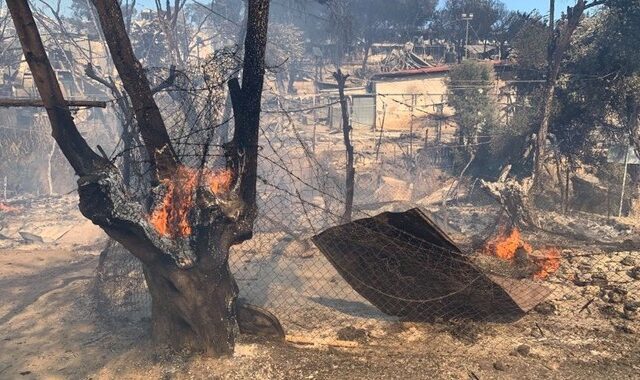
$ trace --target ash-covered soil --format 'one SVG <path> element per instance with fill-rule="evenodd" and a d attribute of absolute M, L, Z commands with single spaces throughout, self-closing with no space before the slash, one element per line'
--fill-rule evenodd
<path fill-rule="evenodd" d="M 330 347 L 322 344 L 303 346 L 240 336 L 235 357 L 227 359 L 214 359 L 170 353 L 151 345 L 147 331 L 148 319 L 108 320 L 97 314 L 94 281 L 99 253 L 105 244 L 104 236 L 75 211 L 73 197 L 32 201 L 18 213 L 4 217 L 6 235 L 0 253 L 0 379 L 295 379 L 300 378 L 333 379 L 369 378 L 376 379 L 514 379 L 572 379 L 637 378 L 640 371 L 640 356 L 638 311 L 640 272 L 633 271 L 640 265 L 640 256 L 632 244 L 606 244 L 609 238 L 622 242 L 633 237 L 635 227 L 621 219 L 605 228 L 598 218 L 576 218 L 563 224 L 573 223 L 577 226 L 594 223 L 602 229 L 598 242 L 529 236 L 537 244 L 563 244 L 563 260 L 560 269 L 547 280 L 556 290 L 548 300 L 519 321 L 509 324 L 489 324 L 464 320 L 430 323 L 401 322 L 391 318 L 381 318 L 377 312 L 363 313 L 364 305 L 355 297 L 342 303 L 317 300 L 308 304 L 321 304 L 316 308 L 271 303 L 271 309 L 292 327 L 287 330 L 316 341 L 329 338 L 354 339 L 359 345 L 354 348 Z M 280 289 L 290 297 L 301 286 L 284 278 L 270 288 L 275 295 Z M 449 219 L 452 229 L 465 218 L 482 211 L 461 207 Z M 268 263 L 277 254 L 280 261 L 289 254 L 273 250 L 255 258 L 255 263 Z M 319 256 L 306 247 L 308 254 L 292 258 L 300 261 L 298 272 L 306 261 L 315 262 Z M 26 241 L 17 230 L 41 235 L 42 242 Z M 299 272 L 295 278 L 303 283 L 314 276 Z"/>

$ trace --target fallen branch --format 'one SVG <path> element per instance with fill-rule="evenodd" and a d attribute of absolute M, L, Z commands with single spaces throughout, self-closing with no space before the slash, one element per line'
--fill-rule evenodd
<path fill-rule="evenodd" d="M 302 345 L 321 345 L 334 347 L 351 348 L 355 348 L 359 346 L 359 342 L 341 340 L 329 338 L 321 339 L 323 338 L 315 338 L 303 336 L 287 335 L 285 338 L 286 341 L 290 343 Z"/>

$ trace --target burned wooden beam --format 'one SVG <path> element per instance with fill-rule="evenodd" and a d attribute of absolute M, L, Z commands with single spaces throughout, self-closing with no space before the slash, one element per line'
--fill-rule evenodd
<path fill-rule="evenodd" d="M 46 107 L 42 99 L 22 98 L 0 98 L 0 107 Z M 105 101 L 87 100 L 65 100 L 67 107 L 81 107 L 102 108 L 106 108 L 107 104 Z"/>
<path fill-rule="evenodd" d="M 71 165 L 78 176 L 86 175 L 107 164 L 104 159 L 93 151 L 75 125 L 73 117 L 68 107 L 55 73 L 48 58 L 28 1 L 11 1 L 6 4 L 11 16 L 22 47 L 23 53 L 34 79 L 39 94 L 45 107 L 51 124 L 52 136 Z"/>
<path fill-rule="evenodd" d="M 417 208 L 401 213 L 388 212 L 328 229 L 312 238 L 314 242 L 347 282 L 361 295 L 384 313 L 412 320 L 428 320 L 462 317 L 480 320 L 504 322 L 516 320 L 548 297 L 552 290 L 540 283 L 528 280 L 518 280 L 486 273 L 474 264 L 470 256 L 462 251 L 425 213 Z"/>

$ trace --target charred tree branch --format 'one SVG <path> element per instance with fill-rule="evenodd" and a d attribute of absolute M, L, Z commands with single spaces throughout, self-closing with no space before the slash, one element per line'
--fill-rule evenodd
<path fill-rule="evenodd" d="M 337 82 L 341 107 L 343 138 L 345 147 L 346 157 L 345 201 L 345 208 L 343 216 L 343 222 L 350 222 L 352 217 L 355 180 L 354 155 L 354 148 L 351 142 L 351 136 L 350 136 L 352 127 L 349 122 L 348 107 L 347 99 L 345 93 L 346 80 L 348 79 L 349 75 L 344 75 L 339 68 L 333 75 Z"/>
<path fill-rule="evenodd" d="M 238 197 L 238 201 L 242 205 L 239 211 L 241 221 L 238 225 L 236 244 L 251 238 L 253 223 L 257 214 L 256 193 L 258 146 L 262 91 L 264 82 L 265 66 L 264 62 L 266 47 L 270 0 L 248 0 L 247 29 L 244 46 L 245 51 L 242 75 L 242 83 L 241 88 L 237 79 L 232 79 L 229 83 L 229 88 L 234 114 L 234 136 L 231 142 L 225 145 L 226 154 L 230 164 L 238 175 L 236 180 Z"/>
<path fill-rule="evenodd" d="M 45 107 L 44 101 L 40 99 L 30 99 L 8 98 L 0 98 L 0 107 Z M 65 100 L 66 105 L 69 107 L 81 107 L 102 108 L 106 108 L 107 104 L 105 101 L 85 100 Z"/>
<path fill-rule="evenodd" d="M 159 84 L 151 90 L 153 94 L 155 94 L 168 88 L 174 85 L 175 80 L 177 76 L 177 72 L 175 64 L 170 66 L 169 76 Z"/>
<path fill-rule="evenodd" d="M 150 158 L 154 160 L 161 178 L 165 178 L 177 164 L 179 160 L 171 143 L 169 135 L 159 109 L 153 98 L 153 94 L 148 79 L 142 66 L 135 55 L 125 27 L 119 2 L 115 0 L 92 0 L 99 16 L 101 26 L 115 66 L 123 83 L 125 89 L 131 100 L 141 136 L 144 142 Z"/>

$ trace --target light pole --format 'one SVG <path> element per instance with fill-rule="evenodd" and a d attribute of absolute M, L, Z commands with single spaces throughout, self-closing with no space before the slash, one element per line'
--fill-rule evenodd
<path fill-rule="evenodd" d="M 469 35 L 469 22 L 474 19 L 472 18 L 474 17 L 473 13 L 463 13 L 462 16 L 462 20 L 467 22 L 466 23 L 466 28 L 465 47 L 465 58 L 468 59 L 468 48 L 467 50 Z"/>

